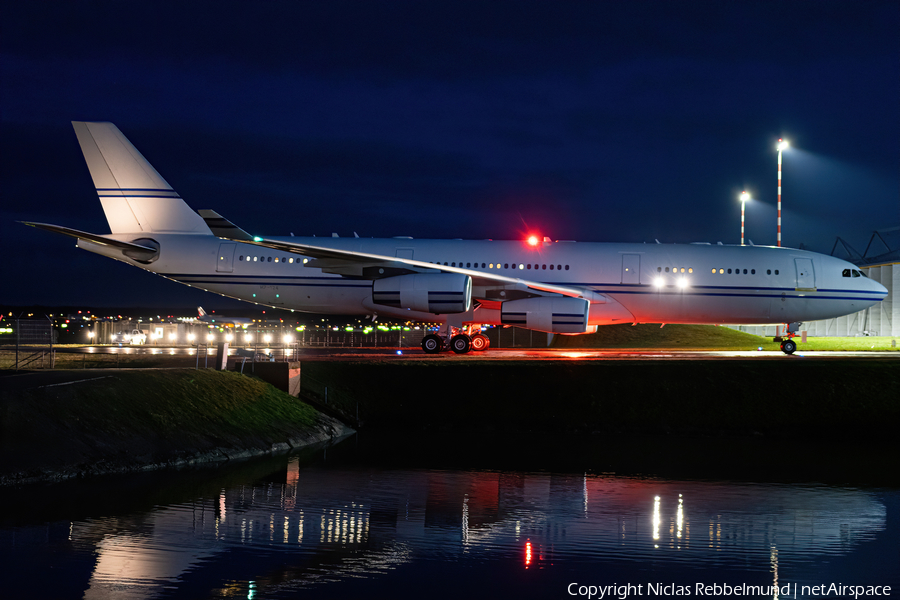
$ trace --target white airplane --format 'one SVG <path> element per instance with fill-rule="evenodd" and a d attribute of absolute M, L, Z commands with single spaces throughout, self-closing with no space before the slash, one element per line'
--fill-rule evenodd
<path fill-rule="evenodd" d="M 198 316 L 195 320 L 207 323 L 214 326 L 228 326 L 245 328 L 252 324 L 253 320 L 249 318 L 233 317 L 228 317 L 217 315 L 209 315 L 202 307 L 197 306 Z"/>
<path fill-rule="evenodd" d="M 888 290 L 861 274 L 855 265 L 830 256 L 789 248 L 699 244 L 639 244 L 555 242 L 534 237 L 526 241 L 418 240 L 406 236 L 386 239 L 252 236 L 211 210 L 193 211 L 113 124 L 106 122 L 72 122 L 112 233 L 94 234 L 48 224 L 27 222 L 32 226 L 77 238 L 79 247 L 146 270 L 183 284 L 261 305 L 315 313 L 377 316 L 440 324 L 439 334 L 426 336 L 421 346 L 428 354 L 450 349 L 459 354 L 488 348 L 488 338 L 479 332 L 482 325 L 510 325 L 557 334 L 593 333 L 599 325 L 628 323 L 745 324 L 789 324 L 781 349 L 790 355 L 797 347 L 792 338 L 800 322 L 836 317 L 857 312 L 885 299 Z"/>

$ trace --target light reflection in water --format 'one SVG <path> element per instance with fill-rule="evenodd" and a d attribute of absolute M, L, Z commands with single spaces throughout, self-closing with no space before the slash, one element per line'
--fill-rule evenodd
<path fill-rule="evenodd" d="M 656 496 L 654 499 L 653 515 L 652 519 L 653 527 L 653 532 L 652 536 L 655 541 L 658 541 L 660 537 L 659 532 L 660 520 L 660 497 Z M 657 548 L 660 546 L 656 545 L 654 546 Z"/>
<path fill-rule="evenodd" d="M 670 565 L 673 573 L 688 567 L 747 569 L 779 584 L 779 569 L 791 568 L 791 576 L 815 562 L 810 559 L 844 555 L 885 530 L 886 507 L 871 493 L 849 488 L 672 481 L 608 476 L 446 471 L 305 469 L 293 458 L 277 479 L 227 487 L 188 503 L 158 506 L 146 513 L 72 522 L 68 529 L 72 547 L 97 555 L 84 597 L 97 599 L 125 589 L 132 598 L 156 597 L 165 586 L 177 586 L 196 570 L 207 573 L 236 550 L 268 556 L 286 552 L 294 566 L 275 576 L 261 577 L 288 560 L 275 558 L 263 571 L 229 572 L 209 595 L 225 595 L 226 579 L 263 598 L 363 578 L 377 578 L 415 562 L 508 562 L 517 568 L 538 571 L 564 566 L 625 561 L 634 570 L 645 564 Z M 691 539 L 691 522 L 700 533 L 699 539 Z"/>
<path fill-rule="evenodd" d="M 778 577 L 778 553 L 777 548 L 773 545 L 771 548 L 770 557 L 771 569 L 773 573 L 773 577 L 774 581 L 773 585 L 774 587 L 773 600 L 778 600 L 779 596 L 778 591 L 778 584 L 779 586 Z"/>

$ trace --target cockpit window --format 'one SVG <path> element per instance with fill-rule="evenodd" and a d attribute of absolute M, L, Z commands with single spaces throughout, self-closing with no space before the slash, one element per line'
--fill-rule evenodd
<path fill-rule="evenodd" d="M 851 270 L 849 269 L 844 269 L 842 272 L 842 276 L 845 277 L 851 277 Z"/>
<path fill-rule="evenodd" d="M 860 272 L 857 270 L 852 270 L 852 277 L 858 277 L 860 276 Z"/>

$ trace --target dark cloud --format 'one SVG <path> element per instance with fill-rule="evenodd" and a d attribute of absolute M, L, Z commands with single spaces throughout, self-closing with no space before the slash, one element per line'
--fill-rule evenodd
<path fill-rule="evenodd" d="M 756 243 L 775 243 L 775 139 L 788 136 L 797 150 L 785 155 L 785 242 L 828 252 L 837 234 L 862 246 L 871 230 L 900 222 L 897 167 L 900 155 L 900 7 L 894 2 L 791 2 L 487 3 L 233 2 L 131 3 L 98 1 L 26 3 L 6 6 L 0 40 L 0 89 L 2 104 L 0 233 L 7 253 L 26 248 L 28 258 L 11 267 L 10 278 L 30 282 L 38 269 L 74 287 L 68 276 L 110 261 L 72 251 L 70 242 L 14 224 L 15 219 L 50 221 L 98 232 L 106 227 L 69 120 L 112 120 L 195 208 L 214 208 L 250 230 L 267 233 L 437 237 L 508 238 L 534 227 L 554 238 L 606 241 L 738 241 L 740 190 L 749 188 L 756 199 L 748 208 L 747 232 Z M 50 294 L 46 279 L 28 288 Z"/>

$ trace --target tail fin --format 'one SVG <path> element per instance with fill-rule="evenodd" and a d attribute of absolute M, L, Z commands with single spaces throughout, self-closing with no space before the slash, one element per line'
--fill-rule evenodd
<path fill-rule="evenodd" d="M 191 209 L 119 130 L 114 124 L 106 122 L 73 122 L 73 126 L 93 180 L 112 233 L 191 233 L 212 235 L 201 217 Z"/>
<path fill-rule="evenodd" d="M 203 317 L 207 316 L 207 314 L 203 308 L 199 306 L 197 308 L 199 317 Z"/>

